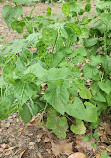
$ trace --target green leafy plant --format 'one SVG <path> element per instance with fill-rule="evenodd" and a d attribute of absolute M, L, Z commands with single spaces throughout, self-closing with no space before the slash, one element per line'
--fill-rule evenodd
<path fill-rule="evenodd" d="M 82 15 L 85 11 L 89 12 L 91 8 L 88 0 L 85 7 L 85 8 L 81 10 L 81 3 L 78 1 L 71 1 L 64 4 L 62 8 L 63 14 L 63 18 L 56 19 L 56 20 L 51 17 L 51 8 L 47 9 L 46 17 L 41 16 L 29 17 L 22 15 L 22 8 L 18 5 L 18 1 L 14 1 L 17 6 L 4 6 L 2 15 L 9 28 L 11 28 L 19 33 L 23 33 L 24 26 L 28 32 L 19 40 L 13 41 L 0 47 L 0 65 L 2 72 L 0 79 L 0 119 L 6 119 L 10 113 L 17 112 L 20 114 L 25 124 L 29 122 L 34 115 L 41 112 L 47 117 L 47 121 L 45 121 L 47 128 L 51 130 L 60 138 L 65 138 L 69 125 L 72 132 L 78 134 L 83 134 L 87 131 L 84 122 L 89 122 L 92 129 L 96 129 L 100 121 L 99 117 L 102 112 L 108 113 L 108 108 L 110 112 L 111 102 L 111 59 L 110 55 L 111 49 L 110 40 L 111 32 L 110 23 L 111 25 L 110 2 L 106 2 L 97 0 L 97 15 L 91 19 L 86 16 L 84 16 L 80 21 L 78 17 Z M 97 140 L 98 138 L 95 130 L 94 136 Z M 89 28 L 88 25 L 93 22 L 93 26 Z M 43 93 L 44 86 L 43 88 L 44 82 L 46 86 Z M 77 44 L 81 45 L 77 49 Z M 81 64 L 82 62 L 82 66 L 77 66 Z M 97 20 L 98 16 L 100 20 Z"/>

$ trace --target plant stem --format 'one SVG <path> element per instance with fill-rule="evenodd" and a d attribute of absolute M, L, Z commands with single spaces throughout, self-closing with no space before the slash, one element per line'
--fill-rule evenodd
<path fill-rule="evenodd" d="M 74 124 L 76 123 L 74 122 L 73 121 L 73 120 L 65 114 L 64 116 L 68 119 Z"/>
<path fill-rule="evenodd" d="M 107 55 L 107 31 L 105 31 L 104 34 L 104 50 L 106 57 Z"/>
<path fill-rule="evenodd" d="M 35 8 L 37 4 L 36 2 L 32 9 L 30 13 L 30 18 L 32 15 L 33 11 Z"/>

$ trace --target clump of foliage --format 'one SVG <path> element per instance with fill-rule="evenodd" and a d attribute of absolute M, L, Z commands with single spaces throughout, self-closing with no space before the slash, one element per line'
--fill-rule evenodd
<path fill-rule="evenodd" d="M 29 122 L 35 114 L 42 112 L 47 116 L 47 120 L 46 124 L 47 128 L 52 130 L 59 138 L 65 138 L 67 130 L 70 129 L 74 133 L 79 134 L 83 134 L 87 131 L 84 122 L 89 122 L 92 129 L 96 129 L 100 121 L 99 118 L 102 112 L 108 113 L 111 108 L 111 37 L 111 1 L 102 1 L 98 0 L 96 6 L 97 14 L 90 18 L 83 16 L 84 12 L 91 12 L 90 0 L 87 0 L 85 8 L 81 8 L 81 2 L 73 0 L 63 4 L 62 9 L 63 13 L 62 18 L 57 17 L 55 20 L 51 15 L 51 8 L 47 8 L 46 17 L 40 16 L 23 16 L 23 12 L 22 7 L 18 5 L 18 1 L 16 1 L 16 5 L 12 6 L 6 5 L 3 9 L 2 15 L 9 28 L 15 30 L 19 33 L 23 33 L 24 28 L 26 28 L 28 34 L 23 34 L 23 38 L 4 45 L 0 45 L 0 65 L 2 72 L 0 79 L 0 119 L 6 119 L 10 113 L 18 112 L 25 123 Z M 44 82 L 47 86 L 44 93 L 42 93 Z M 68 120 L 72 120 L 69 126 Z M 78 66 L 82 63 L 82 67 Z M 75 47 L 78 45 L 79 43 L 79 47 Z"/>

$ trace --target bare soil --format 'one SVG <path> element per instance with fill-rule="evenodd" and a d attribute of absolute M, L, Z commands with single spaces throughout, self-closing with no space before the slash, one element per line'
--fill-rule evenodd
<path fill-rule="evenodd" d="M 7 4 L 8 6 L 9 4 L 12 5 L 14 4 L 10 2 L 3 2 L 1 3 L 0 4 L 0 36 L 5 36 L 5 42 L 9 42 L 17 39 L 22 37 L 22 34 L 18 34 L 16 31 L 10 30 L 8 28 L 2 17 L 2 11 L 3 7 Z M 50 3 L 37 3 L 37 4 L 34 10 L 33 11 L 32 16 L 42 15 L 46 15 L 47 9 L 49 7 L 53 8 L 52 9 L 52 15 L 56 15 L 57 13 L 61 13 L 62 11 L 61 6 L 62 5 L 58 3 L 54 3 L 52 6 Z M 25 15 L 29 16 L 33 7 L 34 6 L 23 6 L 23 15 Z"/>

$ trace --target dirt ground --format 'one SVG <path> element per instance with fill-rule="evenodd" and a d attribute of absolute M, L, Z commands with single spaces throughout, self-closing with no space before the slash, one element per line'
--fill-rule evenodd
<path fill-rule="evenodd" d="M 68 157 L 71 153 L 80 152 L 84 153 L 87 157 L 88 158 L 100 158 L 100 154 L 102 151 L 106 151 L 110 157 L 111 151 L 111 130 L 110 125 L 111 123 L 110 116 L 104 117 L 104 120 L 101 116 L 101 122 L 98 128 L 97 129 L 97 134 L 99 137 L 99 141 L 98 139 L 96 140 L 92 138 L 90 141 L 86 142 L 83 141 L 83 137 L 84 135 L 81 136 L 75 135 L 69 131 L 67 131 L 67 137 L 65 140 L 57 139 L 57 137 L 43 126 L 41 122 L 39 124 L 37 119 L 39 116 L 37 115 L 31 122 L 26 125 L 24 125 L 21 119 L 18 119 L 18 114 L 14 114 L 9 116 L 7 120 L 3 121 L 0 122 L 0 158 L 68 158 Z M 18 38 L 22 37 L 23 36 L 19 34 L 12 30 L 8 30 L 7 26 L 4 21 L 3 21 L 1 12 L 4 5 L 10 3 L 8 2 L 2 2 L 4 3 L 0 3 L 0 36 L 5 36 L 5 42 L 9 42 Z M 61 4 L 57 4 L 57 3 L 52 6 L 50 4 L 38 3 L 35 8 L 33 15 L 45 15 L 47 7 L 51 6 L 52 10 L 52 14 L 54 15 L 57 13 L 61 13 Z M 25 16 L 25 14 L 29 15 L 32 8 L 32 6 L 23 6 L 24 14 Z M 87 131 L 86 135 L 92 135 L 92 131 L 88 130 Z M 93 8 L 93 13 L 95 13 L 95 10 L 94 5 L 95 1 L 92 0 Z M 95 148 L 95 144 L 97 145 Z"/>
<path fill-rule="evenodd" d="M 5 41 L 7 42 L 11 42 L 9 41 L 15 40 L 23 36 L 21 35 L 23 34 L 18 34 L 16 31 L 10 30 L 8 28 L 2 17 L 2 10 L 4 5 L 9 4 L 13 5 L 13 3 L 9 2 L 2 2 L 4 3 L 0 3 L 0 36 L 5 36 Z M 37 3 L 37 4 L 33 12 L 32 16 L 35 15 L 45 15 L 48 7 L 51 7 L 52 9 L 52 15 L 56 15 L 56 13 L 61 13 L 62 11 L 61 6 L 62 5 L 58 3 L 54 3 L 52 6 L 50 3 Z M 32 11 L 33 6 L 23 6 L 23 15 L 28 15 L 26 16 L 30 15 L 31 9 Z"/>

